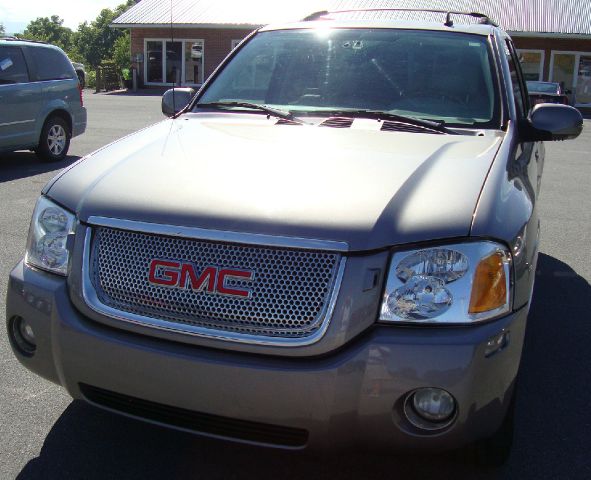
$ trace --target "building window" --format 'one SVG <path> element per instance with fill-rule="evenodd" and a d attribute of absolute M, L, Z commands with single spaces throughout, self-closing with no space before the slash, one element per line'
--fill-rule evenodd
<path fill-rule="evenodd" d="M 580 55 L 579 60 L 577 78 L 577 82 L 575 94 L 577 103 L 581 105 L 587 105 L 591 104 L 591 55 Z"/>
<path fill-rule="evenodd" d="M 550 65 L 550 81 L 556 82 L 560 83 L 573 103 L 579 106 L 587 106 L 591 105 L 591 52 L 561 51 L 552 51 L 552 55 Z"/>
<path fill-rule="evenodd" d="M 144 68 L 145 83 L 149 85 L 194 85 L 203 83 L 203 70 L 204 44 L 203 40 L 193 39 L 180 39 L 172 41 L 165 39 L 145 39 Z"/>
<path fill-rule="evenodd" d="M 545 55 L 543 50 L 517 50 L 522 67 L 523 74 L 526 81 L 543 81 L 543 72 Z"/>

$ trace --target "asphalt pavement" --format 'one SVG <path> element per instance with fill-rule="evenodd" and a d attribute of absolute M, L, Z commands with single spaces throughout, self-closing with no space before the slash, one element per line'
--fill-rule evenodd
<path fill-rule="evenodd" d="M 405 479 L 414 478 L 513 479 L 587 479 L 591 476 L 591 225 L 591 122 L 586 120 L 584 133 L 577 141 L 548 144 L 540 207 L 543 234 L 535 289 L 520 376 L 515 443 L 511 461 L 500 470 L 482 470 L 463 451 L 429 456 L 403 454 L 391 455 L 363 452 L 323 457 L 256 448 L 207 439 L 146 424 L 101 411 L 80 402 L 73 402 L 63 389 L 28 372 L 16 360 L 0 327 L 0 479 L 192 479 L 339 478 Z M 73 140 L 68 159 L 60 164 L 43 164 L 29 151 L 0 155 L 0 312 L 4 311 L 8 272 L 23 255 L 32 208 L 43 185 L 64 167 L 109 142 L 162 119 L 159 96 L 108 95 L 84 93 L 89 116 L 88 133 Z"/>

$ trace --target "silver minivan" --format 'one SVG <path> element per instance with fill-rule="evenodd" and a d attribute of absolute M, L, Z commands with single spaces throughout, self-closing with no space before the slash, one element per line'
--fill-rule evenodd
<path fill-rule="evenodd" d="M 2 38 L 0 44 L 0 153 L 27 149 L 34 150 L 41 159 L 47 161 L 60 161 L 67 155 L 71 138 L 85 132 L 87 121 L 87 112 L 83 105 L 82 90 L 74 68 L 65 53 L 58 47 L 38 42 L 25 41 L 8 38 Z"/>

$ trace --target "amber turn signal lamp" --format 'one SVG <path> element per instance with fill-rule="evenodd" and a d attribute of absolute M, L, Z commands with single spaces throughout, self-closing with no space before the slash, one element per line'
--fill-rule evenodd
<path fill-rule="evenodd" d="M 475 272 L 470 301 L 469 314 L 476 314 L 497 309 L 505 305 L 507 301 L 507 280 L 504 265 L 504 256 L 502 252 L 497 252 L 480 261 Z"/>

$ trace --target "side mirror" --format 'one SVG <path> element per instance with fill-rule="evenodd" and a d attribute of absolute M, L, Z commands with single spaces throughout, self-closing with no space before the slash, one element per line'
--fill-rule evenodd
<path fill-rule="evenodd" d="M 583 118 L 580 112 L 571 106 L 558 104 L 540 104 L 533 107 L 528 118 L 528 126 L 525 136 L 527 141 L 555 141 L 573 139 L 577 138 L 583 130 Z"/>
<path fill-rule="evenodd" d="M 193 88 L 173 88 L 175 89 L 170 89 L 165 92 L 162 98 L 162 113 L 167 116 L 173 116 L 185 107 L 196 93 Z"/>

